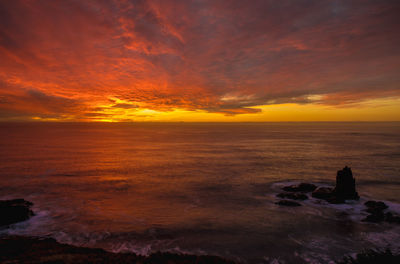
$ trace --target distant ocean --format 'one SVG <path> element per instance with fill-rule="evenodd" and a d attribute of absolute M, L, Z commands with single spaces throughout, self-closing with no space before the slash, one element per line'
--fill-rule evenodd
<path fill-rule="evenodd" d="M 400 213 L 400 123 L 382 123 L 0 123 L 0 199 L 21 198 L 34 202 L 33 210 L 38 214 L 28 221 L 17 224 L 8 230 L 0 230 L 0 234 L 51 236 L 62 242 L 82 246 L 99 247 L 116 252 L 134 252 L 140 254 L 163 251 L 218 255 L 248 263 L 325 263 L 368 248 L 390 248 L 395 251 L 400 249 L 400 227 L 392 224 L 372 224 L 359 221 L 365 216 L 363 204 L 368 199 L 385 201 L 393 211 Z M 298 182 L 307 182 L 334 186 L 336 171 L 347 165 L 352 168 L 361 200 L 343 205 L 332 205 L 312 199 L 303 202 L 301 207 L 278 207 L 276 195 L 282 186 Z"/>

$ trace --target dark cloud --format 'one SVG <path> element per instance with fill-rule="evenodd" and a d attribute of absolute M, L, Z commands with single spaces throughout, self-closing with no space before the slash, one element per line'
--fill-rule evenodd
<path fill-rule="evenodd" d="M 62 118 L 72 117 L 84 109 L 81 101 L 59 96 L 49 95 L 37 90 L 29 90 L 17 95 L 12 94 L 2 95 L 0 98 L 0 112 L 2 117 L 10 117 L 23 119 L 27 117 L 56 118 L 54 119 Z"/>
<path fill-rule="evenodd" d="M 86 117 L 98 117 L 102 118 L 106 117 L 110 117 L 110 114 L 103 113 L 89 112 L 88 113 L 84 113 L 83 116 Z"/>
<path fill-rule="evenodd" d="M 28 90 L 26 94 L 27 99 L 31 102 L 40 105 L 44 108 L 48 110 L 50 112 L 60 113 L 65 112 L 69 112 L 69 109 L 73 109 L 74 108 L 78 105 L 77 101 L 74 100 L 69 98 L 59 97 L 61 96 L 48 95 L 40 91 L 34 90 Z"/>

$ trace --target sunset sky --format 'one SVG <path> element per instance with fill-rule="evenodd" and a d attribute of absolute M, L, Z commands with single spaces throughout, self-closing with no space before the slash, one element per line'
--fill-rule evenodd
<path fill-rule="evenodd" d="M 341 121 L 377 121 L 400 120 L 400 1 L 361 1 L 295 0 L 291 1 L 195 0 L 151 0 L 145 1 L 123 0 L 5 0 L 0 2 L 0 121 L 42 120 L 47 121 Z"/>

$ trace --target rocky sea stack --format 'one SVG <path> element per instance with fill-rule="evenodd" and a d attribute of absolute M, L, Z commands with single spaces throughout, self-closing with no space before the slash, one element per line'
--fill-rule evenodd
<path fill-rule="evenodd" d="M 356 190 L 355 185 L 355 179 L 350 168 L 347 166 L 337 172 L 336 181 L 336 185 L 334 189 L 327 187 L 320 187 L 315 190 L 312 194 L 313 198 L 323 199 L 331 203 L 336 204 L 345 203 L 345 200 L 357 200 L 360 198 Z"/>
<path fill-rule="evenodd" d="M 337 172 L 336 181 L 336 186 L 334 190 L 333 189 L 333 194 L 338 198 L 346 200 L 357 200 L 360 198 L 356 190 L 355 185 L 355 179 L 350 168 L 347 166 Z"/>

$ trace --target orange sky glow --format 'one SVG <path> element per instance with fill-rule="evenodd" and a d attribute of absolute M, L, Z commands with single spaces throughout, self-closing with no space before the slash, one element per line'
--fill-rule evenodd
<path fill-rule="evenodd" d="M 209 121 L 252 121 L 400 121 L 400 1 L 382 0 L 326 1 L 308 0 L 290 1 L 148 0 L 87 0 L 15 0 L 0 2 L 0 121 Z"/>

